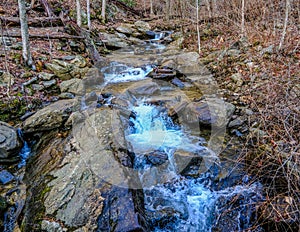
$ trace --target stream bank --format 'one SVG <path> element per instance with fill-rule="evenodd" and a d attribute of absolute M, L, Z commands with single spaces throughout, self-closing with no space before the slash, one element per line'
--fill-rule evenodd
<path fill-rule="evenodd" d="M 78 78 L 72 88 L 65 88 L 68 92 L 73 88 L 74 99 L 61 100 L 44 108 L 26 119 L 23 124 L 24 134 L 33 141 L 32 156 L 27 165 L 24 180 L 27 190 L 27 195 L 22 214 L 21 231 L 133 231 L 160 231 L 181 229 L 222 231 L 247 229 L 255 218 L 255 204 L 262 200 L 260 183 L 251 183 L 241 167 L 237 167 L 233 160 L 239 146 L 224 150 L 224 140 L 228 140 L 227 126 L 233 115 L 235 108 L 232 104 L 224 102 L 211 74 L 199 61 L 197 53 L 178 50 L 176 41 L 166 49 L 160 44 L 152 44 L 120 50 L 108 56 L 109 62 L 96 67 L 100 75 L 89 75 L 96 78 L 91 81 L 83 81 Z M 133 144 L 144 138 L 139 135 L 154 138 L 142 146 L 142 151 Z M 238 204 L 229 216 L 224 216 L 230 206 L 226 203 L 234 201 Z M 138 107 L 153 107 L 155 109 L 140 111 Z M 181 138 L 188 138 L 181 143 L 177 144 Z M 174 202 L 167 200 L 175 195 Z M 155 123 L 145 127 L 145 122 Z M 146 175 L 149 166 L 150 175 Z M 137 139 L 130 139 L 134 134 Z M 140 131 L 136 125 L 140 123 Z M 244 209 L 243 205 L 251 205 Z"/>

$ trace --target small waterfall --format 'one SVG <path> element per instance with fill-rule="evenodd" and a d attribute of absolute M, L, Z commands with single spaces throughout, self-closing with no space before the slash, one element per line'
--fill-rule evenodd
<path fill-rule="evenodd" d="M 20 168 L 26 165 L 26 162 L 30 155 L 31 151 L 31 149 L 28 144 L 26 140 L 24 140 L 23 135 L 23 131 L 22 133 L 21 129 L 16 130 L 18 131 L 19 138 L 22 140 L 23 144 L 23 146 L 19 154 L 21 160 L 18 165 L 18 168 Z"/>
<path fill-rule="evenodd" d="M 156 33 L 155 34 L 155 38 L 152 40 L 156 41 L 154 40 L 158 41 L 156 40 L 162 40 L 160 39 L 164 38 L 165 34 L 164 32 L 158 32 Z"/>
<path fill-rule="evenodd" d="M 140 67 L 132 67 L 122 64 L 116 62 L 112 62 L 108 67 L 102 68 L 101 72 L 105 73 L 104 74 L 105 80 L 105 84 L 126 82 L 142 80 L 145 79 L 148 74 L 153 70 L 153 66 L 149 65 L 147 65 Z"/>
<path fill-rule="evenodd" d="M 15 225 L 17 217 L 16 215 L 16 211 L 17 211 L 15 207 L 16 206 L 10 206 L 7 211 L 4 215 L 4 231 L 2 232 L 13 232 L 14 230 Z"/>
<path fill-rule="evenodd" d="M 136 116 L 130 119 L 130 125 L 128 129 L 126 137 L 132 148 L 135 155 L 134 167 L 139 173 L 139 177 L 143 187 L 145 200 L 146 219 L 151 226 L 151 231 L 160 232 L 186 231 L 194 232 L 211 231 L 215 227 L 220 228 L 217 226 L 225 227 L 220 215 L 227 211 L 228 203 L 240 196 L 239 205 L 231 213 L 231 224 L 227 226 L 230 229 L 223 228 L 219 231 L 243 231 L 251 226 L 251 216 L 255 211 L 255 203 L 263 199 L 260 194 L 262 187 L 258 182 L 251 185 L 239 185 L 218 190 L 215 190 L 212 183 L 214 178 L 210 172 L 203 172 L 198 178 L 192 178 L 181 175 L 176 168 L 178 165 L 174 158 L 174 151 L 181 150 L 197 153 L 197 151 L 210 150 L 196 143 L 196 139 L 180 129 L 180 127 L 175 125 L 165 112 L 154 106 L 141 103 L 139 106 L 133 107 Z M 155 165 L 148 162 L 147 157 L 154 151 L 164 152 L 167 156 L 166 161 Z M 198 140 L 204 141 L 200 137 Z"/>
<path fill-rule="evenodd" d="M 172 122 L 167 116 L 165 112 L 161 112 L 153 106 L 141 104 L 133 109 L 137 116 L 135 119 L 131 118 L 130 120 L 132 125 L 135 125 L 130 128 L 130 133 L 127 137 L 128 141 L 132 144 L 133 148 L 137 154 L 148 152 L 154 150 L 158 150 L 170 147 L 175 147 L 179 146 L 182 142 L 182 135 L 180 130 L 176 129 L 175 125 Z"/>

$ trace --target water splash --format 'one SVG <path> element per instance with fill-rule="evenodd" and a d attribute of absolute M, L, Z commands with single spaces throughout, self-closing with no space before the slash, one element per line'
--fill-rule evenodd
<path fill-rule="evenodd" d="M 15 225 L 17 217 L 16 216 L 16 208 L 14 206 L 10 206 L 7 211 L 4 215 L 4 231 L 2 232 L 13 232 L 14 230 Z"/>
<path fill-rule="evenodd" d="M 104 85 L 111 83 L 115 83 L 126 82 L 142 80 L 147 78 L 146 76 L 153 70 L 153 66 L 149 65 L 147 65 L 140 67 L 132 67 L 116 62 L 111 62 L 110 65 L 106 67 L 101 69 L 102 70 L 100 71 L 104 73 L 105 81 Z"/>
<path fill-rule="evenodd" d="M 146 218 L 151 226 L 151 231 L 158 232 L 170 232 L 177 231 L 194 232 L 211 231 L 215 228 L 225 231 L 243 231 L 251 226 L 252 215 L 255 213 L 255 204 L 262 199 L 261 195 L 262 187 L 258 182 L 251 185 L 239 185 L 218 190 L 213 189 L 214 176 L 209 172 L 203 172 L 198 178 L 188 178 L 181 175 L 176 168 L 178 164 L 173 155 L 175 151 L 179 149 L 195 153 L 202 150 L 210 151 L 209 149 L 199 144 L 199 140 L 203 145 L 203 139 L 197 139 L 183 131 L 180 127 L 175 125 L 164 110 L 154 106 L 141 103 L 132 109 L 135 113 L 135 117 L 130 119 L 130 126 L 127 132 L 127 140 L 131 145 L 135 154 L 134 168 L 139 171 L 139 177 L 144 190 Z M 145 158 L 150 153 L 158 150 L 167 153 L 167 161 L 159 165 L 154 165 L 148 162 Z M 221 215 L 226 215 L 229 205 L 234 199 L 238 199 L 238 205 L 230 211 L 230 216 L 221 218 Z"/>
<path fill-rule="evenodd" d="M 153 41 L 158 41 L 164 39 L 172 34 L 172 31 L 156 31 L 158 32 L 154 32 L 154 39 L 150 40 Z"/>
<path fill-rule="evenodd" d="M 128 133 L 126 138 L 131 144 L 136 152 L 137 153 L 143 153 L 147 152 L 151 150 L 163 150 L 173 148 L 185 150 L 185 151 L 197 153 L 197 152 L 205 150 L 212 155 L 215 155 L 209 148 L 202 146 L 203 142 L 203 138 L 196 137 L 185 132 L 177 125 L 173 123 L 172 119 L 168 116 L 166 111 L 158 108 L 152 105 L 148 105 L 141 102 L 139 105 L 132 108 L 132 111 L 135 112 L 136 118 L 130 118 L 130 122 L 131 126 Z M 202 141 L 201 143 L 198 141 Z"/>
<path fill-rule="evenodd" d="M 152 231 L 159 232 L 185 231 L 196 232 L 209 232 L 215 227 L 219 227 L 221 217 L 227 213 L 231 215 L 230 217 L 231 225 L 228 226 L 229 230 L 222 228 L 221 231 L 239 231 L 243 231 L 251 226 L 251 216 L 255 211 L 255 203 L 263 199 L 259 193 L 262 191 L 262 186 L 257 183 L 247 186 L 240 185 L 217 191 L 213 191 L 204 180 L 210 177 L 204 175 L 203 178 L 194 179 L 178 178 L 175 182 L 156 186 L 145 191 L 145 205 L 148 218 L 150 218 L 153 227 Z M 226 207 L 219 207 L 221 201 L 229 202 L 239 197 L 242 199 L 239 203 L 240 204 L 237 208 L 230 210 Z M 246 214 L 246 217 L 241 216 Z"/>
<path fill-rule="evenodd" d="M 155 36 L 153 40 L 155 41 L 156 40 L 162 40 L 160 39 L 164 38 L 165 34 L 164 32 L 158 32 L 154 34 L 156 35 Z"/>
<path fill-rule="evenodd" d="M 132 109 L 138 117 L 130 119 L 132 125 L 133 125 L 130 129 L 130 133 L 127 137 L 127 139 L 132 145 L 136 153 L 144 153 L 153 150 L 159 150 L 164 149 L 170 147 L 175 147 L 179 146 L 182 142 L 182 135 L 181 131 L 177 129 L 165 112 L 161 112 L 153 106 L 149 105 L 142 104 Z"/>

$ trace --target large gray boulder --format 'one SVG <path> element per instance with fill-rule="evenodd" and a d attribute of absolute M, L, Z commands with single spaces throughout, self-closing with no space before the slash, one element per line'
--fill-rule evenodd
<path fill-rule="evenodd" d="M 143 21 L 136 21 L 134 24 L 136 28 L 139 32 L 146 33 L 146 32 L 151 30 L 151 28 L 149 24 L 147 22 Z"/>
<path fill-rule="evenodd" d="M 67 92 L 72 93 L 78 95 L 82 95 L 84 92 L 84 84 L 82 80 L 77 78 L 75 78 L 73 79 L 67 80 L 60 83 L 60 91 L 63 92 Z"/>
<path fill-rule="evenodd" d="M 46 68 L 51 71 L 58 77 L 62 80 L 68 80 L 72 78 L 71 74 L 70 74 L 73 69 L 73 65 L 72 65 L 67 62 L 59 60 L 52 60 L 52 63 L 49 63 L 45 64 Z"/>
<path fill-rule="evenodd" d="M 36 184 L 27 190 L 32 193 L 24 210 L 25 214 L 24 220 L 25 230 L 30 231 L 40 222 L 41 218 L 51 218 L 51 222 L 46 220 L 42 222 L 41 229 L 48 231 L 68 231 L 69 229 L 79 231 L 111 231 L 111 227 L 116 231 L 146 231 L 140 224 L 140 214 L 137 203 L 144 196 L 138 190 L 134 191 L 129 190 L 129 177 L 126 173 L 127 167 L 132 168 L 131 157 L 124 151 L 125 147 L 124 132 L 119 111 L 109 108 L 96 108 L 90 115 L 76 111 L 77 116 L 73 120 L 72 130 L 66 138 L 53 138 L 43 149 L 38 149 L 37 154 L 28 168 L 29 169 L 28 178 Z M 45 176 L 52 176 L 48 180 Z M 139 187 L 138 183 L 134 186 Z"/>
<path fill-rule="evenodd" d="M 0 162 L 13 162 L 17 160 L 18 160 L 18 154 L 21 148 L 22 144 L 18 137 L 17 131 L 15 128 L 4 122 L 0 121 Z"/>
<path fill-rule="evenodd" d="M 122 24 L 117 27 L 116 30 L 117 31 L 124 34 L 129 35 L 130 35 L 136 30 L 132 27 L 134 26 L 131 24 L 122 23 Z"/>
<path fill-rule="evenodd" d="M 83 78 L 90 68 L 86 67 L 87 63 L 85 59 L 84 58 L 80 56 L 76 56 L 74 59 L 69 62 L 64 61 L 55 59 L 53 59 L 51 63 L 49 63 L 45 64 L 46 68 L 51 71 L 59 78 L 62 80 L 68 80 L 74 78 Z"/>
<path fill-rule="evenodd" d="M 120 36 L 120 34 L 114 34 L 102 33 L 103 38 L 102 40 L 105 44 L 107 46 L 113 48 L 124 48 L 128 46 L 129 46 L 129 44 L 126 39 L 126 35 L 125 37 Z"/>
<path fill-rule="evenodd" d="M 225 102 L 221 99 L 215 98 L 208 98 L 204 100 L 197 102 L 192 102 L 187 105 L 184 110 L 182 114 L 181 114 L 183 122 L 189 125 L 198 125 L 215 127 L 222 128 L 226 128 L 227 124 L 233 113 L 236 107 L 230 103 Z"/>
<path fill-rule="evenodd" d="M 75 106 L 76 100 L 72 99 L 68 99 L 70 100 L 61 100 L 54 103 L 40 110 L 30 117 L 26 119 L 23 123 L 23 128 L 25 133 L 37 132 L 46 131 L 58 128 L 63 125 L 63 124 L 68 118 L 70 114 L 73 110 Z"/>

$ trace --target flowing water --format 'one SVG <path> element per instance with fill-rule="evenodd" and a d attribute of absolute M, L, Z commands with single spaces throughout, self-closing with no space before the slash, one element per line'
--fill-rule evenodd
<path fill-rule="evenodd" d="M 181 163 L 176 163 L 173 156 L 175 150 L 182 149 L 195 154 L 199 151 L 207 150 L 207 148 L 198 144 L 193 144 L 195 139 L 181 130 L 179 126 L 174 125 L 171 119 L 163 113 L 160 113 L 154 106 L 142 104 L 132 109 L 136 113 L 136 117 L 130 120 L 132 123 L 128 130 L 127 140 L 132 144 L 136 156 L 135 163 L 135 167 L 139 172 L 144 191 L 146 213 L 148 221 L 151 225 L 152 231 L 162 232 L 169 231 L 188 231 L 192 232 L 197 231 L 211 231 L 218 223 L 222 214 L 226 211 L 224 201 L 228 202 L 237 197 L 241 199 L 237 208 L 232 211 L 230 231 L 234 230 L 241 231 L 248 228 L 251 224 L 252 217 L 255 210 L 255 203 L 262 199 L 260 195 L 262 186 L 258 183 L 254 183 L 250 185 L 238 185 L 218 190 L 214 190 L 212 185 L 213 177 L 209 172 L 203 173 L 199 178 L 188 178 L 179 174 L 176 167 L 181 165 Z M 155 167 L 145 160 L 146 154 L 154 150 L 161 150 L 167 154 L 168 164 Z"/>
<path fill-rule="evenodd" d="M 129 107 L 134 116 L 129 118 L 125 133 L 127 143 L 134 154 L 133 168 L 138 171 L 138 175 L 143 188 L 144 200 L 144 206 L 139 206 L 145 209 L 145 219 L 151 231 L 160 232 L 170 232 L 177 231 L 188 232 L 229 231 L 243 231 L 251 227 L 256 218 L 256 203 L 262 200 L 261 192 L 263 187 L 258 183 L 248 183 L 245 178 L 240 180 L 240 184 L 228 185 L 219 184 L 217 178 L 218 173 L 210 170 L 220 168 L 220 161 L 218 156 L 215 152 L 208 148 L 206 140 L 170 118 L 166 109 L 154 104 L 150 104 L 147 98 L 141 96 Z M 115 52 L 116 59 L 100 71 L 104 73 L 105 80 L 104 84 L 100 86 L 101 90 L 119 89 L 119 93 L 128 87 L 125 83 L 140 82 L 145 80 L 156 64 L 152 63 L 153 56 L 149 58 L 144 54 L 159 54 L 167 48 L 158 42 L 171 33 L 168 32 L 160 32 L 155 34 L 154 38 L 144 46 L 128 48 Z M 23 140 L 24 146 L 20 154 L 21 161 L 18 166 L 23 168 L 31 152 L 27 143 Z M 12 231 L 11 226 L 15 223 L 14 211 L 6 212 L 5 225 L 5 231 Z M 202 168 L 195 177 L 184 174 L 195 163 Z M 167 85 L 160 88 L 163 93 L 161 97 L 165 97 L 174 90 Z M 88 109 L 84 97 L 82 103 L 82 110 Z M 193 96 L 199 94 L 189 89 Z"/>
<path fill-rule="evenodd" d="M 104 73 L 105 81 L 104 85 L 106 85 L 112 83 L 116 83 L 132 81 L 137 81 L 145 79 L 148 74 L 154 69 L 151 65 L 146 65 L 142 67 L 130 67 L 126 65 L 116 62 L 111 62 L 110 65 L 101 69 L 101 72 Z"/>
<path fill-rule="evenodd" d="M 29 157 L 31 153 L 31 149 L 26 140 L 23 139 L 23 134 L 21 130 L 19 129 L 18 128 L 18 133 L 19 137 L 22 141 L 23 142 L 23 146 L 19 154 L 20 158 L 20 161 L 18 165 L 18 168 L 20 168 L 26 165 L 26 162 Z"/>
<path fill-rule="evenodd" d="M 135 155 L 134 169 L 138 170 L 140 180 L 142 184 L 145 200 L 145 217 L 152 231 L 161 232 L 183 231 L 188 232 L 219 231 L 242 231 L 251 227 L 253 221 L 255 221 L 256 203 L 262 200 L 261 192 L 263 187 L 258 183 L 246 183 L 241 180 L 241 184 L 230 186 L 226 185 L 217 187 L 215 181 L 217 174 L 209 171 L 212 164 L 208 165 L 205 161 L 208 157 L 213 159 L 214 166 L 218 166 L 218 156 L 206 146 L 206 142 L 203 138 L 193 135 L 183 127 L 173 122 L 166 112 L 157 106 L 149 104 L 141 97 L 136 104 L 129 109 L 134 113 L 135 117 L 130 118 L 126 134 L 126 139 Z M 114 62 L 104 69 L 106 83 L 118 83 L 143 80 L 152 69 L 153 65 L 145 65 L 138 67 L 131 67 L 127 65 Z M 193 159 L 200 160 L 206 168 L 201 174 L 194 178 L 182 174 L 183 169 L 188 168 Z M 143 49 L 148 52 L 150 46 L 156 46 L 160 52 L 166 47 L 162 45 L 155 45 L 155 41 L 161 40 L 165 33 L 158 33 L 148 47 Z M 177 151 L 188 155 L 183 161 L 174 157 Z M 148 157 L 151 152 L 156 159 L 154 162 Z M 133 52 L 128 50 L 128 54 Z M 157 50 L 151 52 L 157 53 Z"/>

